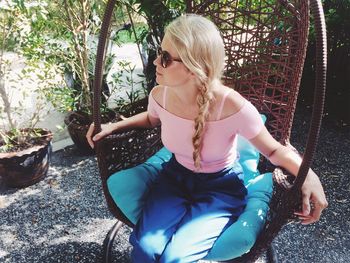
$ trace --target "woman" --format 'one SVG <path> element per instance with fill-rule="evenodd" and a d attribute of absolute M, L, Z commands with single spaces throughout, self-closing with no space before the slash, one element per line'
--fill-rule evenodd
<path fill-rule="evenodd" d="M 162 173 L 150 192 L 140 220 L 136 225 L 129 240 L 134 248 L 132 254 L 133 262 L 195 262 L 205 257 L 221 233 L 236 220 L 243 211 L 246 203 L 246 190 L 242 182 L 243 177 L 242 170 L 237 160 L 236 144 L 237 134 L 244 136 L 265 156 L 275 165 L 284 168 L 293 174 L 297 174 L 301 161 L 300 157 L 292 151 L 275 140 L 266 129 L 255 107 L 235 91 L 223 85 L 220 81 L 223 72 L 225 55 L 223 41 L 218 30 L 212 22 L 200 16 L 194 15 L 185 15 L 176 19 L 168 26 L 155 62 L 157 86 L 151 92 L 147 111 L 117 123 L 102 125 L 102 131 L 92 137 L 94 126 L 92 124 L 86 137 L 93 148 L 94 142 L 115 131 L 132 128 L 162 126 L 162 142 L 174 155 L 163 167 Z M 297 213 L 303 224 L 309 224 L 318 220 L 322 211 L 327 205 L 322 186 L 316 174 L 311 169 L 302 188 L 303 198 L 303 210 Z"/>

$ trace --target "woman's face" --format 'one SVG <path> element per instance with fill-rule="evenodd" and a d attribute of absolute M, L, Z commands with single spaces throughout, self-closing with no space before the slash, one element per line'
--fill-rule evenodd
<path fill-rule="evenodd" d="M 161 47 L 160 53 L 154 62 L 154 64 L 156 67 L 156 79 L 157 83 L 161 85 L 174 87 L 184 85 L 188 82 L 193 74 L 189 71 L 180 59 L 178 54 L 176 51 L 167 35 L 165 35 L 162 42 Z M 166 68 L 163 67 L 164 61 L 168 61 Z M 163 56 L 163 64 L 162 66 L 161 59 L 162 54 Z"/>

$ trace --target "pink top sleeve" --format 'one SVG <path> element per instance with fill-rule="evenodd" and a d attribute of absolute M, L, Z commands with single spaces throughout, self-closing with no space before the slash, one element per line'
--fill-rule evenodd
<path fill-rule="evenodd" d="M 237 118 L 237 123 L 240 124 L 238 129 L 238 133 L 247 139 L 251 139 L 258 135 L 264 125 L 261 117 L 259 113 L 255 107 L 248 101 L 246 100 L 244 105 L 237 115 L 238 119 Z"/>
<path fill-rule="evenodd" d="M 156 119 L 160 119 L 158 111 L 160 107 L 154 99 L 152 95 L 152 91 L 151 94 L 149 96 L 149 100 L 147 110 L 149 115 L 154 118 Z"/>

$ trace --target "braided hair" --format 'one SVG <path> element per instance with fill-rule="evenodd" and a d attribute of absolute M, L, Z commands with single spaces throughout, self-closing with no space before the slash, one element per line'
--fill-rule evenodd
<path fill-rule="evenodd" d="M 224 69 L 225 53 L 223 40 L 217 27 L 208 19 L 198 15 L 192 14 L 187 14 L 177 18 L 168 25 L 166 29 L 166 35 L 171 40 L 174 47 L 178 53 L 182 61 L 187 68 L 197 76 L 199 85 L 198 86 L 197 104 L 199 109 L 198 115 L 194 121 L 194 133 L 192 139 L 193 149 L 193 158 L 196 169 L 200 169 L 201 156 L 201 152 L 206 126 L 206 121 L 208 120 L 210 107 L 214 98 L 212 88 L 219 83 Z"/>

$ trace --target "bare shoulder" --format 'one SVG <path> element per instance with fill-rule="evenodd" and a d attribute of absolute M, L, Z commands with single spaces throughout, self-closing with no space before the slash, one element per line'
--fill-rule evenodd
<path fill-rule="evenodd" d="M 236 91 L 232 89 L 231 90 L 225 100 L 223 109 L 222 114 L 222 118 L 223 118 L 227 117 L 236 113 L 242 108 L 245 103 L 245 98 Z M 226 88 L 229 89 L 231 88 Z"/>
<path fill-rule="evenodd" d="M 164 92 L 164 86 L 159 85 L 155 86 L 152 90 L 150 95 L 154 98 L 153 99 L 160 105 L 163 106 L 162 103 L 163 100 L 162 100 Z"/>

